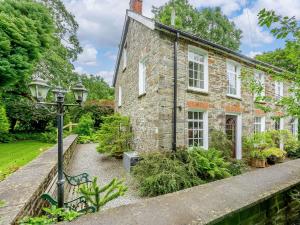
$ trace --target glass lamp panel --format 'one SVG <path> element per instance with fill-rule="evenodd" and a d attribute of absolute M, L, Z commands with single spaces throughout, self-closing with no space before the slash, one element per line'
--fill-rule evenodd
<path fill-rule="evenodd" d="M 86 91 L 84 91 L 83 94 L 82 98 L 82 102 L 85 102 L 86 101 L 88 96 L 88 92 Z"/>
<path fill-rule="evenodd" d="M 37 97 L 37 89 L 36 85 L 32 84 L 28 86 L 30 87 L 29 88 L 32 96 L 35 98 Z"/>
<path fill-rule="evenodd" d="M 47 86 L 43 85 L 38 85 L 37 88 L 37 98 L 40 99 L 45 100 L 47 96 L 48 92 L 50 88 L 47 84 Z"/>

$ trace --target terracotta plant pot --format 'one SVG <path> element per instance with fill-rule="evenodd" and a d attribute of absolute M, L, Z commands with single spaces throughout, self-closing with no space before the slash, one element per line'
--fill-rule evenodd
<path fill-rule="evenodd" d="M 252 167 L 261 168 L 265 168 L 266 166 L 266 160 L 264 159 L 259 159 L 253 158 L 251 161 L 251 165 Z"/>

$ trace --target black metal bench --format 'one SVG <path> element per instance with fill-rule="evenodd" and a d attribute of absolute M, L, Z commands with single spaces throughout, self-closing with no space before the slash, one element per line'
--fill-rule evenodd
<path fill-rule="evenodd" d="M 89 185 L 91 184 L 91 180 L 89 174 L 85 173 L 79 174 L 81 175 L 71 176 L 64 173 L 65 179 L 66 181 L 64 187 L 65 197 L 64 208 L 65 208 L 79 212 L 94 212 L 96 211 L 95 207 L 89 205 L 85 197 L 84 196 L 80 196 L 80 194 L 78 190 L 81 185 Z M 57 195 L 57 184 L 56 186 L 57 179 L 57 175 L 52 181 L 46 191 L 41 197 L 43 199 L 47 201 L 50 206 L 58 206 L 58 203 L 56 199 Z"/>

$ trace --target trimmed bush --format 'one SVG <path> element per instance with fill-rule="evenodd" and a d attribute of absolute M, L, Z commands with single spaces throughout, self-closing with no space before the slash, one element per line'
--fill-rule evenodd
<path fill-rule="evenodd" d="M 6 114 L 6 112 L 5 108 L 1 105 L 0 106 L 0 135 L 4 133 L 8 133 L 9 127 L 10 129 L 10 124 Z"/>
<path fill-rule="evenodd" d="M 100 129 L 97 133 L 97 137 L 99 144 L 96 150 L 100 153 L 103 153 L 109 156 L 118 157 L 116 158 L 122 157 L 123 153 L 130 150 L 130 147 L 132 135 L 129 118 L 118 114 L 115 115 L 104 117 L 104 121 Z"/>

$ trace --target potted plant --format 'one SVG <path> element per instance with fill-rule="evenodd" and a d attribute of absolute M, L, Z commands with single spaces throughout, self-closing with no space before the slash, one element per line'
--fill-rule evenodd
<path fill-rule="evenodd" d="M 250 152 L 251 162 L 251 166 L 258 168 L 264 168 L 266 165 L 266 158 L 264 154 L 261 150 L 253 150 Z"/>
<path fill-rule="evenodd" d="M 267 159 L 268 163 L 271 165 L 272 165 L 279 162 L 283 162 L 283 161 L 285 158 L 286 153 L 283 149 L 282 151 L 280 148 L 271 147 L 273 148 L 270 148 L 263 150 L 263 153 Z"/>

